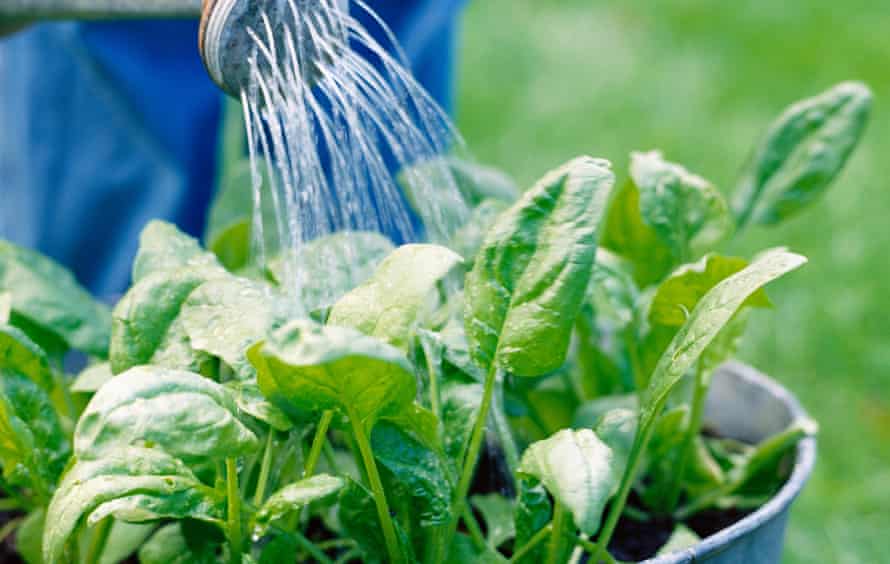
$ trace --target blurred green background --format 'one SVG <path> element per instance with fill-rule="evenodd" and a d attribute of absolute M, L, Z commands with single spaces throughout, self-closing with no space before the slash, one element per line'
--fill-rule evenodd
<path fill-rule="evenodd" d="M 885 108 L 890 104 L 890 3 L 871 0 L 766 0 L 735 2 L 680 0 L 645 2 L 574 0 L 479 0 L 470 3 L 461 43 L 459 125 L 478 160 L 497 165 L 528 185 L 548 170 L 581 153 L 610 158 L 624 175 L 629 151 L 657 148 L 728 191 L 755 140 L 786 105 L 847 79 L 865 80 L 875 92 L 875 108 L 867 135 L 842 177 L 820 203 L 778 228 L 749 231 L 733 253 L 746 254 L 782 243 L 811 257 L 808 267 L 771 288 L 777 310 L 759 315 L 742 357 L 790 387 L 821 425 L 820 456 L 815 475 L 795 507 L 788 535 L 786 562 L 878 563 L 890 561 L 890 393 L 887 386 L 890 361 L 890 122 Z"/>

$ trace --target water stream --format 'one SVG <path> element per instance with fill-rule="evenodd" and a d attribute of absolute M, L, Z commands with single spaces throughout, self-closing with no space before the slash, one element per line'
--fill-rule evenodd
<path fill-rule="evenodd" d="M 412 76 L 392 34 L 386 31 L 395 57 L 353 17 L 339 8 L 335 0 L 316 0 L 316 9 L 308 9 L 298 0 L 287 0 L 285 8 L 263 16 L 263 28 L 247 30 L 257 46 L 250 61 L 251 79 L 242 94 L 252 165 L 254 204 L 253 253 L 257 263 L 264 265 L 273 251 L 286 259 L 280 266 L 287 290 L 299 298 L 304 282 L 299 250 L 308 242 L 339 230 L 382 232 L 398 243 L 426 240 L 443 243 L 466 218 L 467 209 L 447 164 L 434 158 L 463 148 L 463 143 L 450 120 Z M 407 181 L 414 188 L 413 201 L 424 210 L 425 225 L 419 224 L 393 174 L 419 163 L 426 165 L 409 171 Z M 345 247 L 341 256 L 330 256 L 332 271 L 357 265 L 359 250 Z M 273 233 L 263 233 L 271 227 L 263 222 L 263 207 L 273 210 Z M 363 2 L 355 2 L 352 8 L 373 13 Z M 385 29 L 385 24 L 374 16 L 374 20 Z"/>

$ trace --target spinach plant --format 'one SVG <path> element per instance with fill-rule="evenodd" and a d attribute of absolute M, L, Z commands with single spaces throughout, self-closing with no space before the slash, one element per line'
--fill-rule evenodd
<path fill-rule="evenodd" d="M 629 174 L 618 180 L 609 162 L 582 156 L 554 170 L 522 195 L 503 173 L 451 158 L 447 163 L 474 212 L 448 245 L 393 245 L 375 233 L 343 233 L 314 240 L 295 259 L 288 254 L 251 265 L 250 242 L 254 229 L 236 188 L 245 168 L 235 166 L 208 225 L 208 249 L 170 224 L 152 221 L 143 232 L 129 290 L 111 311 L 94 301 L 61 267 L 31 251 L 0 241 L 0 451 L 2 510 L 15 512 L 2 534 L 15 531 L 19 551 L 28 563 L 113 562 L 135 556 L 142 563 L 398 562 L 578 562 L 585 551 L 596 562 L 640 558 L 611 541 L 624 518 L 643 525 L 669 522 L 673 533 L 663 551 L 698 542 L 694 519 L 709 511 L 755 509 L 781 488 L 798 440 L 816 431 L 810 420 L 794 421 L 786 430 L 754 446 L 705 433 L 704 402 L 716 370 L 735 354 L 752 310 L 772 306 L 763 287 L 803 265 L 807 259 L 780 247 L 749 260 L 720 253 L 721 245 L 753 223 L 769 225 L 797 213 L 836 177 L 862 133 L 871 97 L 863 85 L 849 83 L 789 108 L 769 130 L 740 178 L 731 207 L 712 183 L 654 152 L 632 154 Z M 89 365 L 74 379 L 63 374 L 71 349 L 89 355 Z M 334 261 L 348 249 L 362 249 L 361 262 L 348 269 Z M 290 263 L 305 269 L 298 296 L 289 282 Z M 422 165 L 401 175 L 407 192 L 427 169 Z"/>

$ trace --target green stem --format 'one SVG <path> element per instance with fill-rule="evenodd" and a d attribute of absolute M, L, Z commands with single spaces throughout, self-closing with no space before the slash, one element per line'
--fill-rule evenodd
<path fill-rule="evenodd" d="M 306 463 L 303 474 L 303 478 L 307 478 L 312 476 L 321 454 L 323 445 L 325 444 L 328 430 L 333 418 L 334 414 L 333 410 L 326 410 L 323 414 L 316 431 Z"/>
<path fill-rule="evenodd" d="M 360 557 L 361 553 L 360 549 L 356 548 L 352 549 L 345 553 L 336 560 L 335 564 L 345 564 L 351 561 Z"/>
<path fill-rule="evenodd" d="M 362 422 L 356 414 L 354 409 L 350 408 L 348 414 L 353 430 L 353 434 L 364 464 L 377 509 L 378 515 L 383 532 L 390 560 L 394 564 L 403 562 L 403 558 L 381 479 L 376 464 L 368 436 Z"/>
<path fill-rule="evenodd" d="M 696 440 L 701 430 L 704 412 L 704 407 L 708 389 L 706 375 L 699 361 L 696 373 L 696 379 L 690 415 L 690 422 L 680 448 L 677 461 L 674 467 L 672 484 L 668 495 L 665 509 L 668 514 L 674 512 L 677 506 L 682 490 L 684 476 Z"/>
<path fill-rule="evenodd" d="M 518 562 L 534 549 L 550 535 L 553 529 L 551 524 L 549 524 L 540 530 L 524 545 L 513 554 L 509 561 L 511 564 Z"/>
<path fill-rule="evenodd" d="M 325 441 L 322 450 L 322 452 L 329 467 L 331 472 L 336 475 L 342 474 L 337 461 L 336 458 L 335 452 L 329 441 Z"/>
<path fill-rule="evenodd" d="M 566 512 L 559 500 L 554 500 L 553 517 L 551 522 L 553 533 L 550 537 L 547 560 L 547 564 L 558 564 L 563 542 L 563 532 L 565 516 Z"/>
<path fill-rule="evenodd" d="M 465 505 L 462 517 L 472 540 L 477 549 L 483 551 L 488 548 L 488 544 L 474 515 L 470 507 Z"/>
<path fill-rule="evenodd" d="M 265 499 L 265 492 L 269 477 L 271 467 L 274 442 L 274 435 L 275 431 L 270 427 L 268 431 L 268 435 L 258 480 L 254 496 L 254 506 L 259 507 Z"/>
<path fill-rule="evenodd" d="M 86 557 L 85 564 L 99 564 L 106 545 L 114 520 L 110 517 L 106 517 L 97 524 L 92 536 Z"/>
<path fill-rule="evenodd" d="M 242 561 L 243 545 L 243 534 L 241 520 L 241 505 L 240 492 L 238 483 L 237 462 L 235 458 L 227 458 L 226 461 L 228 520 L 227 525 L 227 532 L 231 554 L 230 559 L 231 564 L 240 564 Z"/>
<path fill-rule="evenodd" d="M 515 475 L 520 463 L 518 449 L 511 429 L 503 409 L 504 401 L 504 386 L 503 377 L 498 373 L 495 384 L 495 395 L 491 410 L 494 422 L 495 430 L 504 453 L 504 459 L 507 465 L 508 473 L 508 479 L 512 480 Z"/>
<path fill-rule="evenodd" d="M 485 426 L 490 409 L 495 386 L 497 369 L 493 362 L 488 371 L 484 386 L 484 392 L 481 404 L 477 414 L 470 442 L 466 452 L 461 476 L 455 493 L 452 514 L 445 529 L 445 534 L 438 547 L 438 555 L 434 561 L 438 563 L 444 562 L 448 548 L 450 547 L 457 529 L 458 517 L 462 515 L 474 474 L 485 433 Z"/>
<path fill-rule="evenodd" d="M 607 519 L 600 534 L 596 549 L 592 554 L 591 562 L 598 562 L 604 558 L 607 553 L 607 548 L 622 513 L 631 489 L 643 460 L 643 454 L 652 436 L 654 429 L 655 415 L 659 413 L 663 406 L 663 402 L 656 406 L 653 412 L 653 416 L 644 419 L 645 423 L 638 432 L 631 450 L 619 490 L 611 505 Z"/>
<path fill-rule="evenodd" d="M 18 527 L 22 524 L 25 519 L 24 517 L 20 517 L 11 520 L 6 523 L 0 530 L 0 543 L 5 542 L 8 537 L 15 532 Z"/>

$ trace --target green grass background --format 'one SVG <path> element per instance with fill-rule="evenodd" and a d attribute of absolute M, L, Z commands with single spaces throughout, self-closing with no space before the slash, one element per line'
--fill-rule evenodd
<path fill-rule="evenodd" d="M 875 91 L 875 107 L 867 136 L 842 177 L 819 204 L 776 229 L 751 231 L 730 251 L 747 254 L 782 243 L 811 257 L 809 266 L 770 289 L 778 308 L 757 318 L 742 357 L 790 386 L 821 425 L 819 461 L 815 475 L 794 510 L 788 535 L 786 562 L 890 563 L 890 251 L 890 33 L 890 3 L 871 0 L 751 0 L 739 2 L 664 0 L 659 2 L 572 0 L 477 0 L 470 3 L 461 44 L 459 125 L 478 160 L 500 166 L 527 186 L 551 168 L 581 153 L 610 158 L 624 175 L 629 151 L 656 148 L 728 190 L 756 138 L 786 105 L 846 79 L 864 80 Z"/>

